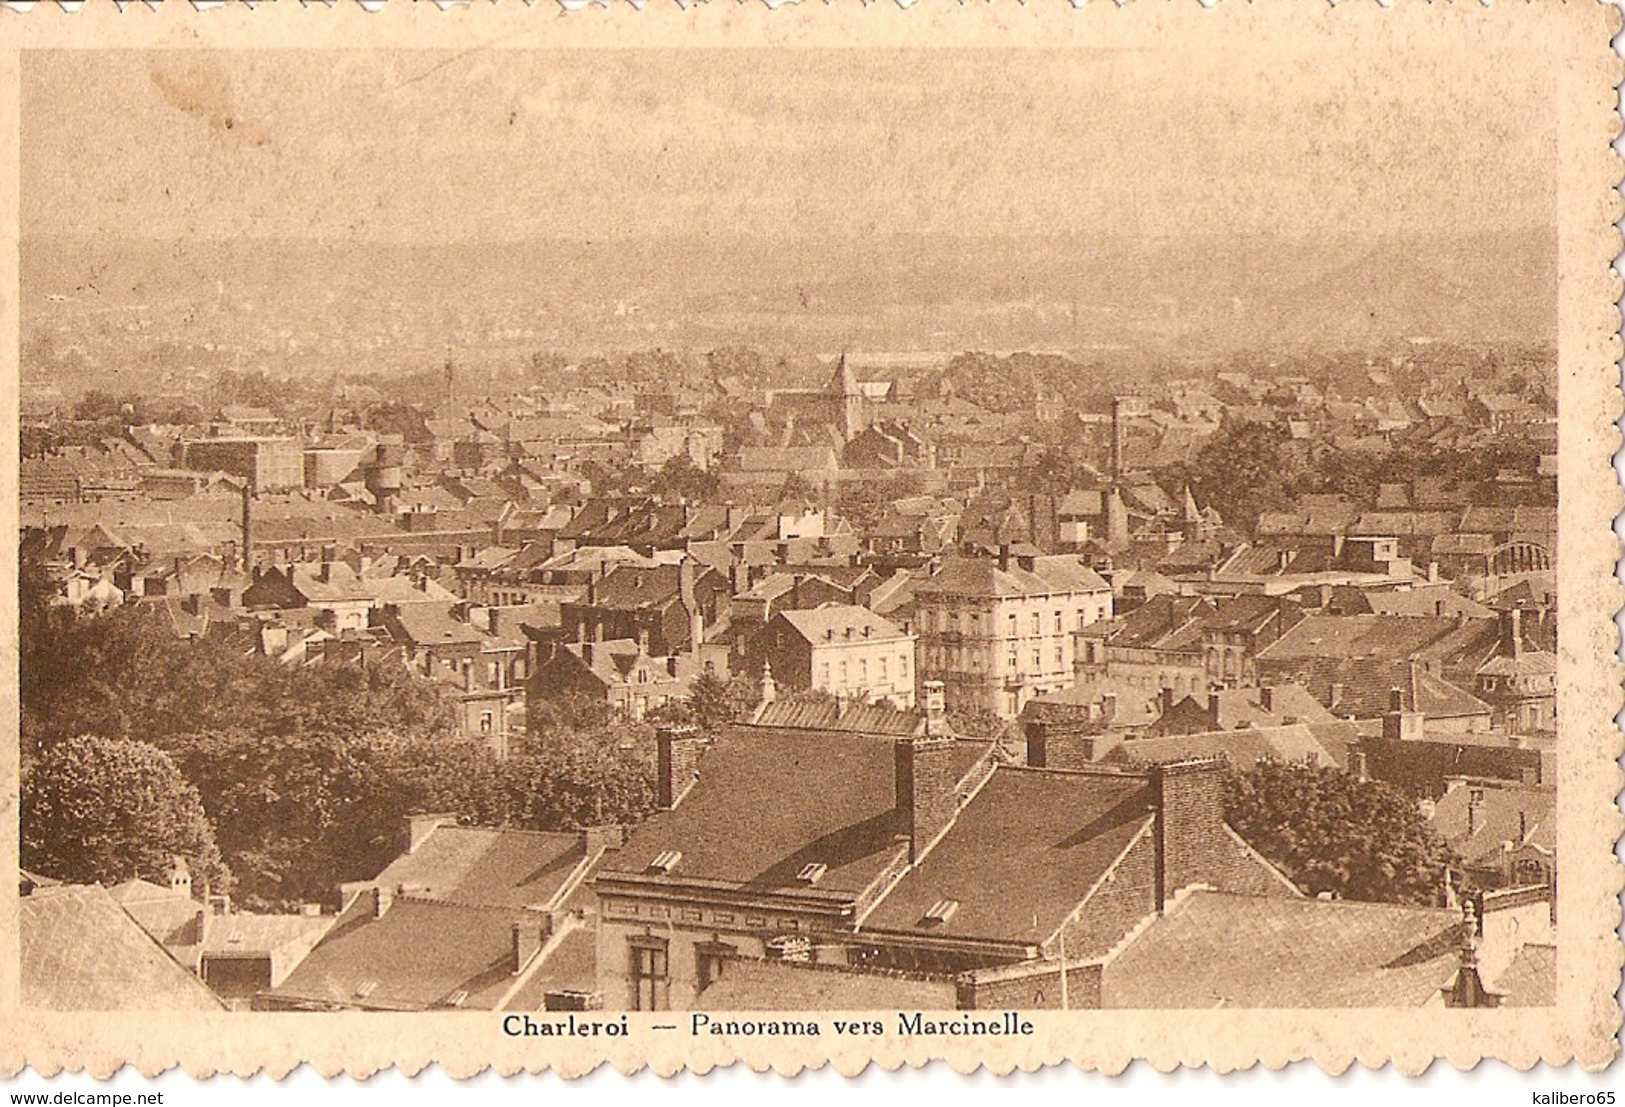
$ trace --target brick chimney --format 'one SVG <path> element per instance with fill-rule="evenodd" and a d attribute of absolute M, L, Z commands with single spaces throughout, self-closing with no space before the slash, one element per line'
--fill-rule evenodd
<path fill-rule="evenodd" d="M 1225 829 L 1223 790 L 1224 761 L 1219 758 L 1168 763 L 1151 768 L 1151 779 L 1155 808 L 1156 862 L 1156 904 L 1160 912 L 1175 892 L 1197 883 L 1222 884 L 1227 860 L 1233 848 Z"/>
<path fill-rule="evenodd" d="M 1210 726 L 1215 730 L 1220 729 L 1221 707 L 1221 697 L 1219 691 L 1212 691 L 1208 693 L 1207 704 L 1207 713 Z"/>
<path fill-rule="evenodd" d="M 1259 699 L 1260 705 L 1263 711 L 1273 714 L 1274 710 L 1274 687 L 1271 685 L 1262 685 L 1259 690 Z"/>
<path fill-rule="evenodd" d="M 386 915 L 392 903 L 392 892 L 386 887 L 381 885 L 372 889 L 371 894 L 373 919 L 381 919 Z"/>
<path fill-rule="evenodd" d="M 678 804 L 697 778 L 697 766 L 707 742 L 692 725 L 671 725 L 658 728 L 656 733 L 657 755 L 657 806 L 668 811 Z"/>
<path fill-rule="evenodd" d="M 511 926 L 511 939 L 509 963 L 508 968 L 511 975 L 519 975 L 539 952 L 542 944 L 542 927 L 535 923 L 514 922 Z"/>
<path fill-rule="evenodd" d="M 193 932 L 192 936 L 194 944 L 203 945 L 207 942 L 210 926 L 211 909 L 206 905 L 195 913 L 192 926 Z"/>
<path fill-rule="evenodd" d="M 954 767 L 956 742 L 950 737 L 927 736 L 899 739 L 894 746 L 895 809 L 900 825 L 899 830 L 909 838 L 909 862 L 916 862 L 934 839 L 948 826 L 958 809 L 959 799 L 957 792 L 958 776 Z"/>
<path fill-rule="evenodd" d="M 1404 703 L 1404 690 L 1398 686 L 1390 689 L 1389 708 L 1382 718 L 1383 738 L 1387 740 L 1418 740 L 1422 738 L 1424 718 L 1422 714 L 1413 710 L 1406 710 Z"/>
<path fill-rule="evenodd" d="M 1509 611 L 1503 612 L 1501 618 L 1502 644 L 1502 654 L 1515 661 L 1521 657 L 1523 642 L 1521 622 L 1521 610 L 1514 608 Z"/>
<path fill-rule="evenodd" d="M 1113 749 L 1122 744 L 1122 733 L 1115 731 L 1092 733 L 1087 723 L 1031 720 L 1023 724 L 1026 746 L 1026 765 L 1037 768 L 1075 769 L 1088 767 L 1101 760 Z"/>

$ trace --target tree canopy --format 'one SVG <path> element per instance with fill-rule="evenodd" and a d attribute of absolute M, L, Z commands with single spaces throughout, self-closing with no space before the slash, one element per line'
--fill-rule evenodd
<path fill-rule="evenodd" d="M 24 781 L 21 796 L 21 866 L 44 875 L 76 883 L 116 883 L 133 877 L 161 881 L 177 856 L 185 859 L 195 882 L 206 882 L 224 892 L 231 884 L 199 793 L 164 752 L 149 744 L 128 739 L 81 736 L 59 742 L 32 766 Z"/>
<path fill-rule="evenodd" d="M 1338 768 L 1263 760 L 1247 773 L 1231 774 L 1226 787 L 1226 819 L 1249 844 L 1309 894 L 1328 892 L 1347 899 L 1427 905 L 1437 902 L 1444 891 L 1447 871 L 1455 861 L 1453 851 L 1426 821 L 1414 803 L 1399 790 L 1379 781 L 1364 781 Z"/>
<path fill-rule="evenodd" d="M 165 748 L 171 735 L 228 732 L 295 734 L 320 730 L 449 734 L 455 718 L 444 692 L 394 659 L 356 664 L 285 665 L 265 656 L 245 654 L 214 638 L 192 643 L 176 638 L 153 607 L 125 606 L 91 617 L 49 601 L 49 584 L 39 567 L 25 560 L 19 568 L 20 674 L 23 749 L 29 756 L 64 738 L 83 733 L 148 740 Z"/>

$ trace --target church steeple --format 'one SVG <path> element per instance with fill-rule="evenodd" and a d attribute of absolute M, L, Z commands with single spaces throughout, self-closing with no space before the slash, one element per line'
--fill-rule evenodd
<path fill-rule="evenodd" d="M 832 395 L 843 397 L 861 396 L 862 394 L 848 361 L 847 355 L 844 350 L 840 357 L 834 374 L 829 385 L 829 389 Z"/>
<path fill-rule="evenodd" d="M 865 397 L 860 387 L 844 350 L 827 388 L 835 418 L 839 423 L 844 438 L 849 441 L 867 428 L 868 423 Z"/>

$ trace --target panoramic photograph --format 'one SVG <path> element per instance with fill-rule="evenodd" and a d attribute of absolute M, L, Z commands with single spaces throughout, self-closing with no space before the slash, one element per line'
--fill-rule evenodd
<path fill-rule="evenodd" d="M 1558 123 L 1553 74 L 1495 45 L 1439 54 L 1425 84 L 1402 79 L 1411 62 L 1307 37 L 1267 57 L 1191 49 L 1152 68 L 1116 50 L 907 49 L 27 50 L 20 55 L 19 901 L 21 1005 L 45 1011 L 496 1012 L 504 1034 L 625 1035 L 627 1012 L 665 1012 L 692 1033 L 796 1033 L 798 1012 L 902 1011 L 904 1033 L 1005 1033 L 1021 1010 L 1551 1007 L 1557 999 Z"/>

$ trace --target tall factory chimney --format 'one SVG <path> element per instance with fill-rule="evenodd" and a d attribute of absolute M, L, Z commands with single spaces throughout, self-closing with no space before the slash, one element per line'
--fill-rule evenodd
<path fill-rule="evenodd" d="M 1124 451 L 1123 398 L 1115 395 L 1112 401 L 1111 420 L 1110 475 L 1114 483 L 1122 478 L 1124 464 Z"/>
<path fill-rule="evenodd" d="M 241 555 L 242 569 L 245 575 L 251 574 L 253 567 L 253 551 L 252 498 L 254 493 L 253 480 L 245 480 L 242 491 L 241 514 Z"/>

